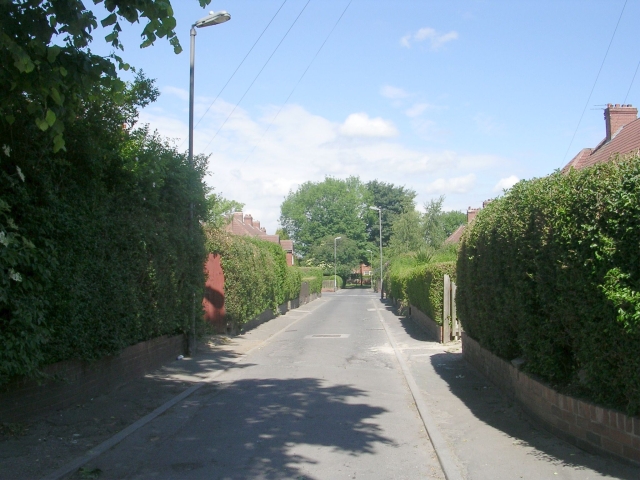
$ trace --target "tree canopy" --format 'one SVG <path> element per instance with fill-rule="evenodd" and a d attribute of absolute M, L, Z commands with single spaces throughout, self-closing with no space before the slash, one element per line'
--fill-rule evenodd
<path fill-rule="evenodd" d="M 54 153 L 65 148 L 65 127 L 76 118 L 98 86 L 108 87 L 112 90 L 124 91 L 124 84 L 117 78 L 116 65 L 124 70 L 130 68 L 116 55 L 106 58 L 91 53 L 89 46 L 93 39 L 92 33 L 98 26 L 96 15 L 79 0 L 17 0 L 13 1 L 1 0 L 0 5 L 0 81 L 0 126 L 10 128 L 18 116 L 27 117 L 41 132 L 46 132 Z M 175 32 L 176 22 L 170 0 L 93 0 L 95 4 L 103 3 L 109 14 L 99 21 L 103 27 L 112 27 L 105 40 L 118 50 L 125 49 L 119 38 L 122 22 L 135 23 L 143 19 L 147 20 L 141 34 L 142 40 L 141 47 L 152 45 L 157 38 L 167 38 L 177 54 L 182 50 Z M 211 0 L 198 0 L 201 6 L 206 6 Z"/>
<path fill-rule="evenodd" d="M 369 182 L 365 185 L 371 196 L 371 205 L 382 208 L 382 240 L 383 246 L 388 246 L 392 233 L 392 228 L 396 218 L 400 215 L 414 210 L 414 200 L 416 196 L 416 192 L 403 186 L 397 186 L 393 184 L 375 180 Z M 369 241 L 377 245 L 380 237 L 379 228 L 379 214 L 371 209 L 366 217 L 368 237 Z"/>
<path fill-rule="evenodd" d="M 343 235 L 335 236 L 331 235 L 323 238 L 312 247 L 307 258 L 309 266 L 317 266 L 323 268 L 325 276 L 334 274 L 334 262 L 336 274 L 343 279 L 344 285 L 352 271 L 359 266 L 361 253 L 359 246 L 354 240 L 350 239 Z M 336 241 L 334 246 L 334 241 L 337 236 L 342 237 Z"/>
<path fill-rule="evenodd" d="M 291 191 L 285 199 L 281 206 L 280 225 L 296 243 L 296 250 L 304 255 L 308 253 L 313 245 L 318 243 L 326 237 L 343 235 L 352 240 L 362 249 L 367 239 L 365 218 L 368 213 L 368 206 L 372 204 L 370 194 L 358 177 L 350 177 L 345 180 L 328 177 L 320 183 L 307 182 L 301 185 L 296 192 Z"/>

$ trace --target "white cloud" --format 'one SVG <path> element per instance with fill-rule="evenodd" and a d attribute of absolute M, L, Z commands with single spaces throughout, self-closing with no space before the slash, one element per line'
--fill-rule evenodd
<path fill-rule="evenodd" d="M 401 45 L 409 49 L 413 43 L 423 42 L 423 41 L 428 40 L 430 44 L 430 48 L 433 50 L 437 50 L 445 44 L 458 38 L 458 34 L 455 30 L 444 34 L 440 34 L 434 29 L 430 27 L 424 27 L 414 33 L 410 33 L 402 37 L 400 41 Z"/>
<path fill-rule="evenodd" d="M 503 126 L 496 121 L 493 117 L 482 113 L 478 113 L 474 118 L 477 127 L 480 132 L 486 135 L 497 135 L 502 134 L 504 130 Z"/>
<path fill-rule="evenodd" d="M 468 193 L 474 186 L 476 178 L 475 174 L 472 173 L 465 176 L 446 179 L 440 178 L 426 186 L 426 193 L 436 194 L 459 193 Z"/>
<path fill-rule="evenodd" d="M 274 121 L 280 106 L 268 106 L 258 113 L 250 113 L 240 106 L 214 139 L 212 139 L 234 105 L 218 99 L 195 130 L 195 153 L 210 154 L 207 184 L 226 197 L 246 204 L 245 213 L 251 213 L 271 234 L 277 228 L 281 202 L 290 190 L 296 190 L 302 183 L 322 181 L 327 175 L 342 178 L 357 174 L 364 182 L 376 179 L 413 189 L 419 194 L 415 201 L 418 205 L 439 194 L 444 194 L 456 206 L 477 203 L 476 197 L 487 198 L 492 193 L 475 191 L 476 176 L 483 175 L 489 178 L 499 178 L 495 171 L 504 169 L 505 160 L 493 155 L 455 152 L 451 150 L 432 150 L 404 145 L 389 135 L 398 133 L 391 122 L 361 113 L 352 115 L 342 124 L 314 114 L 299 105 L 286 105 Z M 175 138 L 182 151 L 186 150 L 187 116 L 183 110 L 172 110 L 151 106 L 141 112 L 140 119 L 165 136 Z M 196 98 L 196 120 L 202 115 L 211 102 L 211 98 Z M 345 130 L 359 136 L 345 136 Z"/>
<path fill-rule="evenodd" d="M 188 91 L 184 89 L 171 86 L 165 86 L 161 88 L 161 93 L 169 95 L 173 95 L 177 97 L 181 100 L 187 101 L 189 97 L 189 93 Z"/>
<path fill-rule="evenodd" d="M 340 134 L 351 137 L 391 137 L 395 136 L 399 133 L 392 122 L 383 119 L 379 117 L 371 118 L 365 113 L 355 113 L 348 116 L 344 123 L 340 127 Z"/>
<path fill-rule="evenodd" d="M 395 100 L 400 99 L 406 98 L 410 96 L 410 94 L 401 88 L 396 87 L 388 85 L 386 85 L 380 88 L 380 93 L 383 97 Z"/>
<path fill-rule="evenodd" d="M 406 115 L 413 118 L 414 117 L 420 116 L 425 110 L 432 107 L 433 106 L 427 103 L 417 103 L 412 106 L 408 109 L 405 112 Z"/>
<path fill-rule="evenodd" d="M 519 182 L 519 178 L 514 175 L 504 178 L 500 179 L 493 189 L 494 192 L 501 192 L 505 190 L 509 189 L 518 182 Z"/>

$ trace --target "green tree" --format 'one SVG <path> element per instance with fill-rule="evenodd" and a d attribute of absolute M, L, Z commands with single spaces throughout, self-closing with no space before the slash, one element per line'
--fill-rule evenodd
<path fill-rule="evenodd" d="M 338 258 L 335 263 L 337 275 L 343 279 L 344 285 L 354 269 L 358 267 L 360 263 L 361 251 L 356 241 L 348 238 L 344 235 L 331 235 L 325 237 L 315 244 L 310 250 L 307 260 L 310 266 L 322 267 L 325 275 L 334 275 L 334 259 Z M 343 237 L 335 242 L 335 253 L 334 250 L 334 239 L 338 236 Z"/>
<path fill-rule="evenodd" d="M 235 212 L 242 211 L 245 205 L 237 201 L 224 198 L 222 195 L 212 192 L 206 197 L 207 212 L 206 223 L 214 228 L 220 229 L 225 227 L 229 220 L 229 216 Z"/>
<path fill-rule="evenodd" d="M 414 200 L 416 196 L 416 192 L 401 186 L 375 180 L 369 182 L 365 185 L 370 194 L 371 201 L 371 205 L 382 208 L 382 240 L 383 246 L 388 246 L 392 235 L 393 224 L 400 215 L 415 209 Z M 378 245 L 380 236 L 379 229 L 379 215 L 377 211 L 370 210 L 365 218 L 367 224 L 366 227 L 369 242 Z"/>
<path fill-rule="evenodd" d="M 392 256 L 410 252 L 415 252 L 426 246 L 424 235 L 423 219 L 418 211 L 410 210 L 398 216 L 392 227 L 392 233 L 389 245 L 389 251 Z"/>
<path fill-rule="evenodd" d="M 427 245 L 436 249 L 442 245 L 448 236 L 452 234 L 458 227 L 466 222 L 466 217 L 464 213 L 458 211 L 442 212 L 442 206 L 445 199 L 444 194 L 436 199 L 432 199 L 424 204 L 425 212 L 423 216 L 424 235 Z"/>
<path fill-rule="evenodd" d="M 350 177 L 344 180 L 331 177 L 326 177 L 324 181 L 319 183 L 307 182 L 300 186 L 297 191 L 288 194 L 281 206 L 281 213 L 279 221 L 282 228 L 296 243 L 296 250 L 305 256 L 313 245 L 317 244 L 326 237 L 343 235 L 354 241 L 362 251 L 365 247 L 367 237 L 365 220 L 371 200 L 369 193 L 358 177 Z"/>
<path fill-rule="evenodd" d="M 98 26 L 98 20 L 93 12 L 85 7 L 81 0 L 1 0 L 0 5 L 0 84 L 0 127 L 9 130 L 18 117 L 25 117 L 45 135 L 55 153 L 65 148 L 65 129 L 78 118 L 98 85 L 123 92 L 125 84 L 117 78 L 116 65 L 125 70 L 130 68 L 115 54 L 108 58 L 93 54 L 89 49 L 93 32 Z M 119 38 L 122 22 L 136 23 L 143 19 L 147 20 L 142 32 L 142 48 L 152 45 L 157 38 L 166 37 L 177 54 L 182 50 L 175 32 L 176 22 L 170 0 L 94 0 L 94 4 L 103 3 L 109 14 L 99 22 L 104 27 L 112 26 L 111 32 L 104 39 L 117 49 L 124 50 Z M 206 6 L 210 0 L 199 0 L 201 6 Z"/>

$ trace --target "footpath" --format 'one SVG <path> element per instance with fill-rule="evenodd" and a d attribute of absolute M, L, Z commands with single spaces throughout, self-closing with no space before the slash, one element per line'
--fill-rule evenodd
<path fill-rule="evenodd" d="M 404 359 L 441 436 L 452 453 L 462 478 L 471 479 L 562 479 L 577 480 L 603 478 L 640 479 L 640 469 L 603 457 L 589 454 L 560 440 L 541 429 L 513 403 L 463 360 L 460 344 L 441 345 L 432 341 L 410 320 L 396 315 L 390 306 L 380 304 L 380 313 Z M 329 294 L 322 298 L 267 322 L 244 334 L 235 337 L 213 336 L 200 343 L 195 358 L 174 361 L 154 373 L 81 405 L 38 418 L 27 424 L 4 424 L 0 432 L 0 479 L 26 479 L 55 478 L 77 479 L 100 478 L 100 473 L 78 466 L 65 475 L 56 474 L 64 466 L 84 457 L 88 452 L 147 418 L 168 402 L 197 389 L 203 394 L 215 389 L 215 377 L 230 368 L 240 368 L 251 363 L 251 353 L 330 300 Z M 189 401 L 188 397 L 168 408 L 179 408 Z"/>

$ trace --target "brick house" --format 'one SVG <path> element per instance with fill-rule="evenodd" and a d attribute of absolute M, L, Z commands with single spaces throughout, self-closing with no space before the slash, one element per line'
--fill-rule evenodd
<path fill-rule="evenodd" d="M 445 240 L 444 244 L 455 244 L 459 242 L 466 227 L 476 216 L 480 212 L 481 208 L 475 208 L 469 207 L 467 211 L 467 223 L 462 225 L 457 229 Z M 485 200 L 482 207 L 483 209 L 492 200 Z"/>
<path fill-rule="evenodd" d="M 260 225 L 258 220 L 253 219 L 252 215 L 248 214 L 243 215 L 243 212 L 235 212 L 232 216 L 230 221 L 225 228 L 226 231 L 237 235 L 241 235 L 257 237 L 263 240 L 269 241 L 280 245 L 285 252 L 288 266 L 294 265 L 294 253 L 292 240 L 281 240 L 279 235 L 271 235 L 267 234 L 266 229 Z"/>
<path fill-rule="evenodd" d="M 583 148 L 562 170 L 563 174 L 571 168 L 580 169 L 610 160 L 615 154 L 629 154 L 640 150 L 640 119 L 636 118 L 639 110 L 631 105 L 608 104 L 604 111 L 606 134 L 605 138 L 594 148 Z"/>

